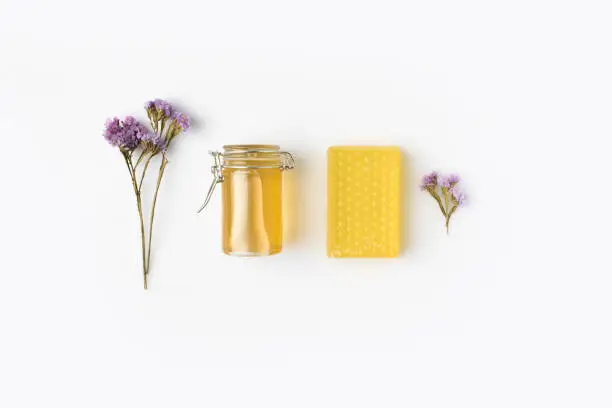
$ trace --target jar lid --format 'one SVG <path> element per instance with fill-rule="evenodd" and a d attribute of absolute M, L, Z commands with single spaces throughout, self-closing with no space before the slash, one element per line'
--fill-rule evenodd
<path fill-rule="evenodd" d="M 293 167 L 293 158 L 290 153 L 280 151 L 280 146 L 276 145 L 254 144 L 240 144 L 236 145 L 225 145 L 221 154 L 223 168 L 234 169 L 272 169 L 276 168 L 283 169 L 287 169 Z"/>

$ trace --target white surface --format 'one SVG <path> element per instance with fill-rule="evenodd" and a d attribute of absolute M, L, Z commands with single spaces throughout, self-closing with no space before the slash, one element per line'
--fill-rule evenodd
<path fill-rule="evenodd" d="M 3 141 L 2 172 L 0 286 L 0 406 L 5 407 L 543 407 L 548 406 L 609 407 L 611 374 L 610 277 L 609 152 L 612 78 L 610 8 L 605 1 L 432 1 L 339 1 L 94 2 L 4 0 L 0 6 L 0 135 Z M 410 246 L 398 260 L 332 260 L 325 257 L 325 149 L 334 144 L 398 144 L 407 151 Z M 210 182 L 208 150 L 235 142 L 275 142 L 297 154 L 297 234 L 280 256 L 261 259 L 235 259 L 220 254 L 220 196 L 203 216 L 194 215 Z M 196 129 L 174 146 L 160 196 L 149 292 L 141 290 L 137 217 L 126 170 L 118 152 L 106 145 L 100 132 L 108 115 L 143 114 L 142 102 L 156 96 L 170 99 L 195 117 Z M 451 236 L 445 236 L 436 204 L 417 188 L 419 175 L 432 169 L 461 173 L 471 203 L 453 219 Z"/>

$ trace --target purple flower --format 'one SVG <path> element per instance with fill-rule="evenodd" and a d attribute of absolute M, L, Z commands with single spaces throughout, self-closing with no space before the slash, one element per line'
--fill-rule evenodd
<path fill-rule="evenodd" d="M 445 176 L 441 176 L 439 179 L 439 185 L 442 187 L 446 188 L 450 188 L 457 184 L 459 182 L 459 178 L 458 176 L 453 174 L 454 175 Z"/>
<path fill-rule="evenodd" d="M 424 176 L 422 180 L 421 189 L 426 191 L 435 199 L 445 218 L 445 224 L 447 235 L 449 231 L 449 225 L 451 217 L 459 206 L 462 206 L 465 202 L 466 198 L 457 185 L 461 179 L 456 175 L 440 176 L 435 171 Z M 441 186 L 441 191 L 436 187 Z"/>
<path fill-rule="evenodd" d="M 437 184 L 438 176 L 438 172 L 434 171 L 429 174 L 425 175 L 422 179 L 421 188 L 422 190 L 426 190 L 429 187 L 435 187 Z"/>
<path fill-rule="evenodd" d="M 459 190 L 459 189 L 455 186 L 449 189 L 449 191 L 454 200 L 457 204 L 457 205 L 462 206 L 465 202 L 465 198 L 466 200 L 465 194 Z"/>
<path fill-rule="evenodd" d="M 119 139 L 122 132 L 121 125 L 120 121 L 118 117 L 117 117 L 107 119 L 105 124 L 104 137 L 111 145 L 115 146 L 119 146 Z"/>
<path fill-rule="evenodd" d="M 459 176 L 455 174 L 452 174 L 448 176 L 448 180 L 451 186 L 451 187 L 458 183 L 460 181 L 460 177 Z"/>
<path fill-rule="evenodd" d="M 164 139 L 160 136 L 154 133 L 148 132 L 141 136 L 141 141 L 145 147 L 154 151 L 166 151 L 166 143 Z"/>
<path fill-rule="evenodd" d="M 131 116 L 127 116 L 123 121 L 124 135 L 124 140 L 127 146 L 134 146 L 129 148 L 131 150 L 137 147 L 142 137 L 149 133 L 148 129 L 143 125 L 138 122 L 135 118 Z"/>
<path fill-rule="evenodd" d="M 132 116 L 127 116 L 123 119 L 122 123 L 123 127 L 128 128 L 130 128 L 138 125 L 138 121 Z"/>
<path fill-rule="evenodd" d="M 172 106 L 169 102 L 159 99 L 155 99 L 153 102 L 154 107 L 161 113 L 166 117 L 169 118 L 171 117 L 174 111 L 174 110 Z"/>
<path fill-rule="evenodd" d="M 154 99 L 156 100 L 149 101 L 145 103 L 145 108 L 149 114 L 149 115 L 153 116 L 154 120 L 160 120 L 164 118 L 171 118 L 174 112 L 174 109 L 170 103 L 164 100 L 160 99 Z"/>
<path fill-rule="evenodd" d="M 125 150 L 134 150 L 139 144 L 142 137 L 148 133 L 148 130 L 133 117 L 128 115 L 122 122 L 117 117 L 107 120 L 105 127 L 104 136 L 107 141 L 112 145 Z"/>
<path fill-rule="evenodd" d="M 190 127 L 190 120 L 188 116 L 183 113 L 177 112 L 176 111 L 173 115 L 172 119 L 173 119 L 176 125 L 180 127 L 182 131 L 187 131 Z"/>

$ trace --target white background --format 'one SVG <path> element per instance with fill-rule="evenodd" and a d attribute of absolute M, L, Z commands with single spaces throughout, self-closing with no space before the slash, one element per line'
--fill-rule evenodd
<path fill-rule="evenodd" d="M 607 2 L 587 1 L 251 1 L 3 1 L 0 5 L 0 137 L 2 141 L 0 221 L 0 407 L 608 407 L 612 405 L 610 222 L 610 114 L 612 110 L 611 14 Z M 407 246 L 401 258 L 390 260 L 337 260 L 325 256 L 325 148 L 338 144 L 399 144 L 407 154 Z M 282 255 L 258 259 L 230 258 L 220 252 L 220 196 L 203 215 L 194 215 L 210 182 L 208 150 L 239 142 L 276 143 L 297 154 L 297 169 L 290 174 L 293 226 Z M 129 179 L 120 155 L 100 136 L 106 116 L 134 114 L 144 119 L 143 102 L 156 97 L 167 98 L 194 117 L 195 128 L 174 145 L 160 195 L 149 292 L 141 288 L 138 223 Z M 417 189 L 420 175 L 433 169 L 461 174 L 470 205 L 457 212 L 447 237 L 435 201 Z"/>

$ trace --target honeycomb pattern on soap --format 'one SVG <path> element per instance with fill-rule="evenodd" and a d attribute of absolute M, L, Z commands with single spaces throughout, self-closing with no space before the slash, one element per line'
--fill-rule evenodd
<path fill-rule="evenodd" d="M 402 155 L 398 147 L 336 146 L 328 149 L 327 253 L 328 257 L 395 257 L 399 255 L 401 220 L 401 190 Z"/>

